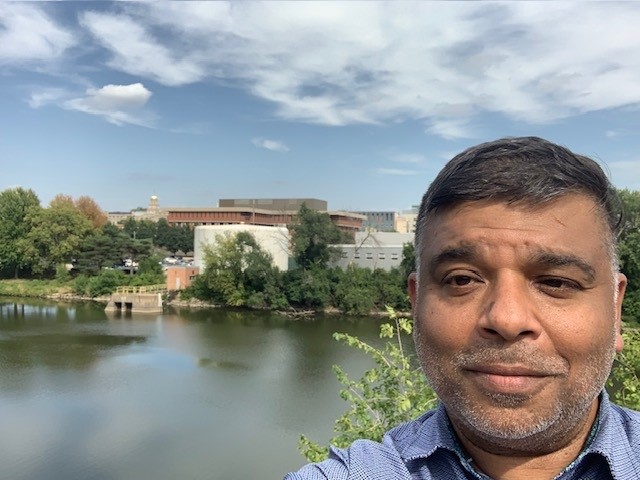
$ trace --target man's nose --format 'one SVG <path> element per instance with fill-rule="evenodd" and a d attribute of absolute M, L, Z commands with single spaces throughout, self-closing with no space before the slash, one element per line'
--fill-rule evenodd
<path fill-rule="evenodd" d="M 534 299 L 534 294 L 527 280 L 513 273 L 504 273 L 491 282 L 486 293 L 484 308 L 478 325 L 481 335 L 488 338 L 502 337 L 506 341 L 512 342 L 527 337 L 537 338 L 541 331 L 541 327 Z"/>

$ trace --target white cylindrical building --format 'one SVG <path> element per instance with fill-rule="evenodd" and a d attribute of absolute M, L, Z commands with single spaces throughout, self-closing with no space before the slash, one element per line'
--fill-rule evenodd
<path fill-rule="evenodd" d="M 229 225 L 205 225 L 195 227 L 194 238 L 194 266 L 199 267 L 202 272 L 206 266 L 204 260 L 204 246 L 209 245 L 215 245 L 217 235 L 234 234 L 241 232 L 247 232 L 252 234 L 262 249 L 271 254 L 275 266 L 284 272 L 288 269 L 289 253 L 289 232 L 287 228 L 283 227 L 279 227 L 243 224 L 231 224 Z"/>

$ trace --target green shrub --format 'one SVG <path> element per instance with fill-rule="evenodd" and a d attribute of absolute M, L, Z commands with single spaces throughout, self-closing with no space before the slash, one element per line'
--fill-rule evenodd
<path fill-rule="evenodd" d="M 390 322 L 381 325 L 379 337 L 389 339 L 382 348 L 376 348 L 351 335 L 339 333 L 333 334 L 336 340 L 348 346 L 362 351 L 371 357 L 376 366 L 368 371 L 357 381 L 351 380 L 340 366 L 334 366 L 334 371 L 343 388 L 340 392 L 340 396 L 349 403 L 348 410 L 336 421 L 334 429 L 336 435 L 329 443 L 339 447 L 345 447 L 357 439 L 366 438 L 379 441 L 387 430 L 394 426 L 416 417 L 435 406 L 437 402 L 436 395 L 426 382 L 412 355 L 406 352 L 404 344 L 411 339 L 412 321 L 405 318 L 399 318 L 392 309 L 388 307 Z M 311 462 L 323 461 L 328 456 L 328 447 L 319 445 L 302 435 L 299 445 L 300 452 Z"/>

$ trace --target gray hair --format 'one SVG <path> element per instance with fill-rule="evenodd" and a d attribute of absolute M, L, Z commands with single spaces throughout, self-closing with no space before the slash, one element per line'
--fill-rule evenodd
<path fill-rule="evenodd" d="M 588 157 L 576 154 L 564 147 L 537 137 L 509 137 L 477 145 L 462 152 L 449 161 L 436 177 L 422 198 L 415 230 L 416 267 L 419 268 L 423 242 L 430 217 L 466 201 L 491 200 L 501 201 L 510 204 L 521 204 L 531 206 L 542 205 L 563 196 L 574 193 L 584 194 L 593 199 L 599 207 L 610 234 L 606 240 L 612 256 L 612 261 L 617 270 L 616 242 L 622 223 L 622 207 L 617 192 L 598 163 Z"/>

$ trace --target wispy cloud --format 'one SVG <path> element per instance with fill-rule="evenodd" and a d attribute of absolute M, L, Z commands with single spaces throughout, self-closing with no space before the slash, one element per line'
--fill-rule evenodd
<path fill-rule="evenodd" d="M 478 136 L 474 120 L 483 113 L 498 114 L 512 120 L 538 124 L 595 111 L 640 104 L 640 59 L 636 47 L 640 42 L 640 9 L 635 2 L 465 2 L 461 3 L 345 2 L 290 3 L 262 2 L 171 2 L 115 3 L 100 12 L 85 8 L 73 37 L 47 15 L 44 7 L 13 3 L 1 4 L 0 62 L 16 65 L 35 59 L 53 61 L 67 52 L 82 35 L 106 54 L 106 67 L 172 87 L 198 82 L 227 82 L 273 104 L 278 118 L 327 125 L 372 124 L 421 120 L 427 133 L 448 139 Z"/>
<path fill-rule="evenodd" d="M 255 146 L 277 152 L 287 152 L 290 150 L 289 147 L 282 142 L 278 140 L 273 140 L 265 138 L 253 138 L 251 141 Z"/>
<path fill-rule="evenodd" d="M 77 38 L 69 31 L 59 25 L 52 19 L 38 6 L 18 2 L 12 3 L 0 2 L 0 65 L 19 65 L 54 61 L 59 58 L 70 48 L 76 44 Z"/>

